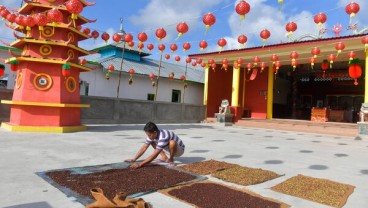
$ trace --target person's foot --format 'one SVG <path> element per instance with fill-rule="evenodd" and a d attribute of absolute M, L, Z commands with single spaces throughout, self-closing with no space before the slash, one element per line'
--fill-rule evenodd
<path fill-rule="evenodd" d="M 174 167 L 175 166 L 175 162 L 171 161 L 173 162 L 168 162 L 168 166 L 170 167 Z"/>
<path fill-rule="evenodd" d="M 161 163 L 167 163 L 168 161 L 168 159 L 164 159 L 160 158 L 161 159 L 155 159 L 154 162 Z"/>

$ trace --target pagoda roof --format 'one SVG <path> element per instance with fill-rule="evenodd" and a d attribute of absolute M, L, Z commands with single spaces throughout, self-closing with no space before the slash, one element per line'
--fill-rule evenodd
<path fill-rule="evenodd" d="M 84 55 L 88 55 L 91 53 L 81 48 L 69 43 L 63 41 L 59 41 L 45 40 L 39 39 L 23 38 L 15 41 L 10 45 L 11 47 L 20 48 L 25 44 L 28 43 L 44 44 L 61 46 L 68 47 L 78 51 L 84 54 Z"/>
<path fill-rule="evenodd" d="M 76 64 L 71 62 L 67 62 L 64 60 L 60 60 L 43 58 L 27 57 L 22 56 L 18 57 L 13 57 L 5 60 L 5 63 L 9 63 L 14 60 L 16 60 L 20 62 L 22 61 L 35 62 L 48 63 L 64 65 L 62 64 L 68 64 L 72 67 L 74 67 L 79 69 L 82 71 L 92 71 L 93 69 L 87 67 L 82 65 Z"/>

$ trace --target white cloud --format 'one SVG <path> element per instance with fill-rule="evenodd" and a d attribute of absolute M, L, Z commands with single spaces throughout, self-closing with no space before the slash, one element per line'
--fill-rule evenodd
<path fill-rule="evenodd" d="M 1 31 L 0 35 L 0 39 L 6 42 L 11 42 L 15 40 L 15 39 L 13 35 L 13 30 L 7 27 L 3 24 L 0 24 L 0 31 Z M 17 10 L 20 6 L 20 3 L 17 1 L 5 1 L 0 4 L 4 6 L 8 9 L 8 10 L 16 8 Z"/>
<path fill-rule="evenodd" d="M 185 20 L 190 27 L 187 35 L 194 31 L 200 25 L 198 20 L 204 13 L 209 11 L 213 6 L 217 5 L 222 2 L 227 2 L 230 0 L 189 0 L 183 1 L 161 0 L 150 0 L 147 6 L 137 12 L 137 15 L 131 16 L 129 20 L 132 24 L 140 27 L 145 31 L 149 32 L 148 37 L 155 37 L 154 32 L 155 34 L 156 29 L 163 26 L 167 32 L 167 36 L 164 40 L 164 43 L 174 39 L 177 33 L 176 29 L 176 25 L 180 22 Z M 148 41 L 152 41 L 152 39 Z M 171 26 L 167 27 L 164 26 Z"/>

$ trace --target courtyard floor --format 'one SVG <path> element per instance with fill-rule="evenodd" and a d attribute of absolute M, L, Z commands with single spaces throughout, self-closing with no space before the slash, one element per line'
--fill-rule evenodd
<path fill-rule="evenodd" d="M 338 182 L 352 185 L 356 188 L 344 207 L 349 208 L 368 207 L 367 195 L 368 191 L 368 140 L 355 140 L 356 125 L 350 125 L 337 124 L 334 131 L 331 126 L 327 132 L 319 131 L 320 126 L 315 127 L 315 132 L 310 125 L 298 123 L 300 129 L 292 128 L 280 128 L 284 123 L 262 124 L 243 124 L 225 127 L 212 123 L 196 124 L 158 124 L 159 128 L 173 130 L 184 142 L 186 146 L 185 154 L 176 160 L 177 165 L 192 163 L 211 159 L 233 163 L 248 167 L 270 170 L 284 175 L 278 178 L 259 184 L 245 187 L 237 186 L 257 193 L 263 196 L 278 200 L 297 208 L 322 208 L 328 206 L 273 191 L 269 188 L 299 174 L 319 178 L 329 179 Z M 0 176 L 2 183 L 0 187 L 0 207 L 13 208 L 78 208 L 84 206 L 70 198 L 34 173 L 49 170 L 117 163 L 134 156 L 136 152 L 145 140 L 143 125 L 88 125 L 88 130 L 83 132 L 61 134 L 39 133 L 13 133 L 0 128 Z M 190 206 L 160 193 L 156 192 L 141 196 L 156 208 L 185 208 Z M 150 148 L 142 158 L 153 152 Z M 218 181 L 217 179 L 209 177 L 209 180 Z M 306 129 L 312 129 L 309 133 Z"/>

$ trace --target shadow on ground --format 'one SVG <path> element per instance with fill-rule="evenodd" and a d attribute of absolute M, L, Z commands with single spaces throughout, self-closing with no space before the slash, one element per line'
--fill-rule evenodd
<path fill-rule="evenodd" d="M 3 208 L 54 208 L 51 206 L 46 202 L 34 202 L 36 203 L 32 203 L 17 205 L 5 207 Z"/>
<path fill-rule="evenodd" d="M 145 125 L 145 124 L 112 124 L 108 125 L 87 125 L 87 129 L 86 132 L 113 132 L 117 131 L 138 130 L 142 130 L 142 132 Z M 199 125 L 187 124 L 161 124 L 163 125 L 157 124 L 158 128 L 161 129 L 165 129 L 174 131 L 178 129 L 182 130 L 183 129 L 213 129 L 213 127 L 211 126 L 202 125 L 198 124 Z"/>

